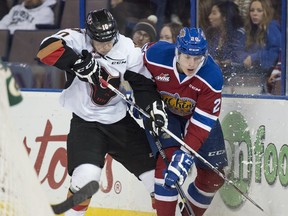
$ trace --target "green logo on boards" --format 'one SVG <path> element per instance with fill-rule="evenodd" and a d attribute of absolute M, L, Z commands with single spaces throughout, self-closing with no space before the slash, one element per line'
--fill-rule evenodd
<path fill-rule="evenodd" d="M 234 182 L 237 187 L 244 193 L 247 193 L 251 182 L 252 166 L 252 146 L 251 139 L 248 126 L 246 121 L 243 116 L 239 112 L 233 111 L 226 115 L 222 122 L 223 132 L 228 155 L 229 165 L 231 169 L 227 177 Z M 235 190 L 230 184 L 225 183 L 220 190 L 220 195 L 222 199 L 226 205 L 232 208 L 236 208 L 243 203 L 243 199 L 242 195 Z"/>
<path fill-rule="evenodd" d="M 233 181 L 238 188 L 244 193 L 249 194 L 249 189 L 252 181 L 259 184 L 275 185 L 279 177 L 279 184 L 283 187 L 288 187 L 288 145 L 286 144 L 282 145 L 278 153 L 277 147 L 274 143 L 265 144 L 266 129 L 264 125 L 260 125 L 256 132 L 256 139 L 254 143 L 251 140 L 250 131 L 246 120 L 240 112 L 232 111 L 227 114 L 222 121 L 222 125 L 227 152 L 230 170 L 227 178 Z M 225 183 L 219 191 L 221 198 L 228 207 L 233 208 L 237 208 L 243 204 L 244 200 L 241 194 L 236 191 L 231 185 Z M 252 179 L 252 172 L 254 175 L 254 179 Z"/>

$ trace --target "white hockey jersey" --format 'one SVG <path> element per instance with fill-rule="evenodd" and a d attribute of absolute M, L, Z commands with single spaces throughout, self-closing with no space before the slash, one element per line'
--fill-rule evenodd
<path fill-rule="evenodd" d="M 131 73 L 133 78 L 134 77 L 133 73 L 137 73 L 142 74 L 144 79 L 148 78 L 150 81 L 151 75 L 143 64 L 143 56 L 140 48 L 135 48 L 131 39 L 119 34 L 117 43 L 113 47 L 105 56 L 101 56 L 95 52 L 91 44 L 91 40 L 85 33 L 85 29 L 64 29 L 49 37 L 44 39 L 43 43 L 50 38 L 56 38 L 65 41 L 65 45 L 73 49 L 76 54 L 81 55 L 82 50 L 87 50 L 93 53 L 94 58 L 98 61 L 101 66 L 101 76 L 116 88 L 119 88 L 120 92 L 125 90 L 120 88 L 120 83 L 124 80 L 124 73 Z M 115 123 L 125 117 L 127 110 L 127 105 L 124 100 L 109 89 L 100 84 L 98 85 L 92 85 L 87 82 L 82 81 L 74 76 L 71 83 L 62 93 L 60 99 L 61 104 L 86 121 L 96 121 L 105 124 Z M 55 58 L 55 53 L 49 56 Z M 41 61 L 45 63 L 45 58 L 41 59 Z M 46 57 L 46 63 L 49 57 Z"/>

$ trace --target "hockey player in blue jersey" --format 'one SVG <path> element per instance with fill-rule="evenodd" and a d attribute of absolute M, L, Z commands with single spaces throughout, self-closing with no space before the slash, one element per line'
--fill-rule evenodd
<path fill-rule="evenodd" d="M 158 90 L 166 106 L 166 111 L 168 115 L 168 129 L 180 138 L 194 150 L 221 172 L 227 164 L 226 154 L 222 130 L 218 118 L 220 113 L 222 98 L 221 94 L 223 83 L 223 79 L 221 70 L 208 53 L 207 46 L 207 42 L 203 32 L 200 28 L 185 28 L 182 29 L 177 37 L 176 45 L 162 41 L 156 43 L 149 46 L 144 54 L 144 63 L 152 75 Z M 217 191 L 224 183 L 223 179 L 186 149 L 179 146 L 179 143 L 165 133 L 158 134 L 167 158 L 171 161 L 168 167 L 160 155 L 154 141 L 154 137 L 147 133 L 154 154 L 157 158 L 157 162 L 155 174 L 155 188 L 156 208 L 158 216 L 174 216 L 178 198 L 178 193 L 175 187 L 175 183 L 183 184 L 192 165 L 195 164 L 197 171 L 196 179 L 190 183 L 187 196 L 190 204 L 194 212 L 195 216 L 202 216 L 211 203 L 214 196 Z M 151 122 L 146 120 L 145 123 L 146 129 L 153 130 Z M 187 211 L 183 210 L 183 215 L 187 215 Z"/>

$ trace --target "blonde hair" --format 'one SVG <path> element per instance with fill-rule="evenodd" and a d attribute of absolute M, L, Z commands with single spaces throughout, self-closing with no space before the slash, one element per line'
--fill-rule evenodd
<path fill-rule="evenodd" d="M 249 5 L 249 10 L 247 14 L 245 27 L 246 33 L 246 44 L 245 44 L 248 49 L 254 44 L 256 44 L 260 46 L 260 47 L 264 47 L 266 43 L 267 28 L 269 24 L 273 18 L 273 13 L 274 13 L 271 2 L 268 0 L 251 0 L 250 4 Z M 251 19 L 250 16 L 250 9 L 253 2 L 260 2 L 262 6 L 263 12 L 263 19 L 259 25 L 257 25 L 253 24 Z"/>

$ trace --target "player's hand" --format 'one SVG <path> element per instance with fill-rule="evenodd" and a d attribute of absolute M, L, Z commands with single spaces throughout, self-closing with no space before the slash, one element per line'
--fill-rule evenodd
<path fill-rule="evenodd" d="M 146 128 L 150 131 L 154 131 L 157 135 L 159 132 L 159 131 L 162 127 L 166 127 L 167 129 L 168 123 L 168 119 L 167 114 L 165 110 L 165 106 L 163 101 L 155 101 L 146 109 L 149 113 L 151 117 L 148 119 L 146 119 L 145 124 Z"/>
<path fill-rule="evenodd" d="M 183 184 L 187 176 L 189 171 L 191 168 L 193 164 L 193 156 L 188 153 L 184 152 L 184 151 L 180 149 L 176 151 L 175 151 L 173 155 L 170 163 L 166 172 L 164 176 L 165 186 L 174 188 L 177 181 L 181 186 Z"/>
<path fill-rule="evenodd" d="M 101 69 L 99 64 L 93 57 L 91 53 L 90 53 L 86 50 L 82 50 L 82 57 L 77 60 L 73 66 L 72 70 L 73 70 L 78 78 L 83 81 L 88 82 L 95 85 L 95 84 L 99 83 L 99 77 L 100 69 Z"/>

